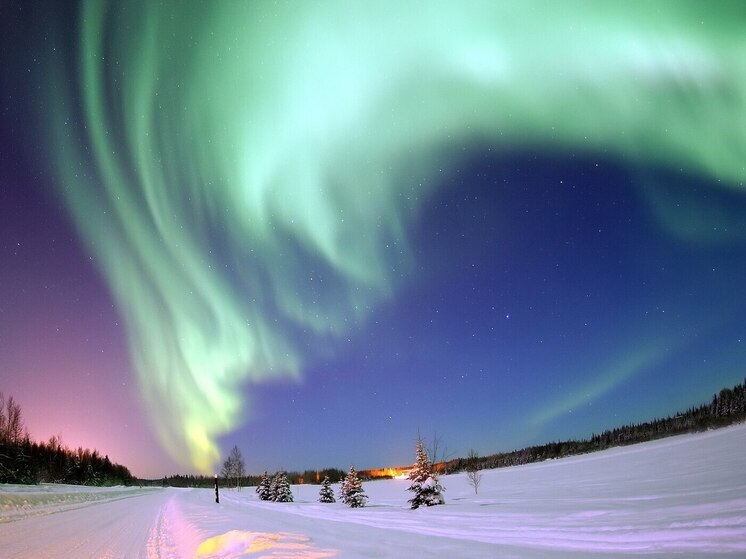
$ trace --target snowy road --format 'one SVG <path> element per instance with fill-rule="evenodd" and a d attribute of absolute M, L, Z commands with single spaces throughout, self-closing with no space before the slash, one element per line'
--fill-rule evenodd
<path fill-rule="evenodd" d="M 0 524 L 1 555 L 8 558 L 15 557 L 53 558 L 70 557 L 98 557 L 105 558 L 142 556 L 164 504 L 165 491 L 155 493 L 141 494 L 102 502 L 82 503 L 76 508 L 34 516 L 13 522 Z"/>
<path fill-rule="evenodd" d="M 106 502 L 97 502 L 61 512 L 51 512 L 0 524 L 0 555 L 4 558 L 113 558 L 138 557 L 159 558 L 244 556 L 283 558 L 368 557 L 411 557 L 419 551 L 436 546 L 434 557 L 490 557 L 495 548 L 479 542 L 470 542 L 466 554 L 463 541 L 371 527 L 362 527 L 357 523 L 322 522 L 317 518 L 293 514 L 283 510 L 272 510 L 263 503 L 245 501 L 252 496 L 250 489 L 242 492 L 223 492 L 223 503 L 215 505 L 213 492 L 204 490 L 164 489 Z"/>
<path fill-rule="evenodd" d="M 550 557 L 746 557 L 746 425 L 521 467 L 485 471 L 478 497 L 461 474 L 444 477 L 447 505 L 413 511 L 408 509 L 405 479 L 364 483 L 370 506 L 360 509 L 317 503 L 319 486 L 294 486 L 295 503 L 270 503 L 258 501 L 253 489 L 221 492 L 221 504 L 215 504 L 212 490 L 0 486 L 0 554 L 3 558 L 86 557 L 249 557 L 308 559 L 374 557 L 390 558 L 431 557 L 435 558 Z"/>

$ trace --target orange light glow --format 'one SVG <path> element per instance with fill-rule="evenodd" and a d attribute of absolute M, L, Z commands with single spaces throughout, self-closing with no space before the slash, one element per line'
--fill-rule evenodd
<path fill-rule="evenodd" d="M 411 469 L 410 467 L 390 467 L 386 468 L 369 470 L 361 472 L 371 478 L 384 478 L 405 479 L 408 475 Z"/>

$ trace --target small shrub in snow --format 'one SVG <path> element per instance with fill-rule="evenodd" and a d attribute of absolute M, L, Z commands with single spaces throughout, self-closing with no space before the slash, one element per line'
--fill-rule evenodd
<path fill-rule="evenodd" d="M 433 471 L 422 440 L 418 439 L 416 454 L 416 462 L 408 477 L 408 479 L 412 482 L 408 490 L 414 493 L 414 496 L 408 501 L 413 509 L 415 509 L 422 505 L 430 506 L 444 504 L 444 499 L 442 495 L 444 489 L 439 483 L 437 474 Z"/>
<path fill-rule="evenodd" d="M 349 471 L 342 484 L 340 495 L 340 500 L 344 503 L 353 508 L 364 507 L 368 498 L 363 489 L 361 480 L 359 478 L 354 466 L 351 466 Z"/>
<path fill-rule="evenodd" d="M 478 454 L 471 448 L 467 457 L 467 464 L 466 469 L 467 479 L 469 483 L 474 489 L 476 495 L 478 493 L 479 486 L 481 482 L 482 476 L 480 469 Z"/>
<path fill-rule="evenodd" d="M 331 487 L 331 483 L 328 476 L 325 476 L 324 480 L 323 480 L 319 495 L 319 502 L 326 503 L 335 503 L 336 501 L 333 490 Z"/>
<path fill-rule="evenodd" d="M 272 500 L 271 482 L 269 477 L 266 471 L 263 475 L 259 485 L 257 486 L 256 491 L 260 499 L 260 500 L 267 501 Z"/>
<path fill-rule="evenodd" d="M 280 472 L 273 478 L 272 483 L 274 484 L 273 499 L 276 502 L 293 502 L 293 496 L 290 487 L 289 481 L 285 472 Z"/>
<path fill-rule="evenodd" d="M 272 476 L 270 481 L 269 490 L 269 501 L 275 501 L 277 496 L 277 483 L 279 479 L 279 471 Z"/>

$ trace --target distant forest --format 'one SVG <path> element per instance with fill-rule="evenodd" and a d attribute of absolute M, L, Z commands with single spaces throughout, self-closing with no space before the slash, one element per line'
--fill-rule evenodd
<path fill-rule="evenodd" d="M 725 426 L 746 420 L 746 378 L 743 383 L 737 385 L 730 389 L 726 388 L 714 395 L 710 403 L 695 407 L 668 417 L 638 424 L 627 425 L 592 435 L 590 439 L 554 442 L 510 452 L 494 454 L 482 457 L 460 458 L 437 464 L 436 469 L 442 472 L 462 471 L 468 468 L 491 469 L 525 464 L 598 451 L 613 447 L 635 444 L 680 434 L 696 432 Z"/>
<path fill-rule="evenodd" d="M 21 420 L 21 409 L 12 397 L 5 400 L 0 392 L 0 483 L 33 484 L 47 482 L 92 485 L 128 485 L 134 483 L 181 487 L 213 487 L 214 477 L 188 475 L 175 475 L 152 481 L 135 479 L 126 467 L 112 463 L 107 456 L 101 457 L 98 452 L 80 448 L 71 450 L 62 445 L 59 437 L 53 437 L 46 443 L 31 442 Z M 513 451 L 489 455 L 454 459 L 436 464 L 435 469 L 441 472 L 455 472 L 471 469 L 491 469 L 525 464 L 598 451 L 617 446 L 629 445 L 675 435 L 701 431 L 721 427 L 746 420 L 746 378 L 743 383 L 714 395 L 711 402 L 662 419 L 624 426 L 592 435 L 590 439 L 554 442 Z M 334 468 L 287 473 L 291 483 L 319 483 L 326 476 L 335 481 L 344 478 L 345 471 Z M 261 478 L 260 474 L 242 477 L 241 486 L 256 486 Z M 373 470 L 359 472 L 364 479 L 384 476 L 372 475 Z M 232 485 L 226 478 L 220 478 L 221 487 Z"/>
<path fill-rule="evenodd" d="M 201 475 L 173 475 L 157 480 L 143 480 L 142 484 L 176 487 L 213 487 L 215 478 Z M 307 483 L 320 484 L 326 475 L 334 482 L 345 478 L 346 472 L 340 469 L 332 468 L 328 468 L 321 470 L 307 470 L 303 472 L 285 472 L 291 484 L 302 484 Z M 248 475 L 241 477 L 239 487 L 258 486 L 263 475 Z M 220 487 L 233 487 L 237 481 L 233 478 L 219 477 Z"/>
<path fill-rule="evenodd" d="M 126 467 L 111 462 L 107 456 L 101 457 L 97 451 L 81 448 L 71 450 L 64 446 L 59 437 L 54 436 L 46 443 L 31 442 L 29 435 L 23 424 L 21 409 L 12 396 L 7 399 L 0 392 L 0 483 L 35 484 L 43 482 L 101 486 L 120 485 L 128 485 L 136 481 Z"/>

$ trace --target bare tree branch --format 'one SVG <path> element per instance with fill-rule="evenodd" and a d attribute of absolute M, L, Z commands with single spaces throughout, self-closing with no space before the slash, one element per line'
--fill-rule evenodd
<path fill-rule="evenodd" d="M 474 489 L 476 494 L 478 494 L 478 490 L 482 477 L 482 473 L 480 472 L 479 457 L 478 453 L 471 448 L 467 456 L 467 466 L 466 464 L 467 479 L 469 483 Z"/>

